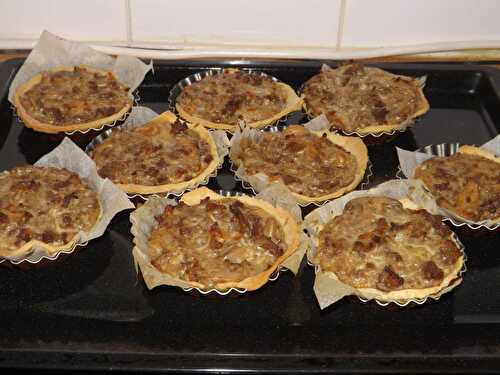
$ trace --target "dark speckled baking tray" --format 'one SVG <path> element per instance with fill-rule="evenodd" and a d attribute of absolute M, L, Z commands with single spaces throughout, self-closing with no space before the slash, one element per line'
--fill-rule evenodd
<path fill-rule="evenodd" d="M 396 372 L 411 370 L 449 372 L 491 370 L 500 370 L 500 240 L 498 232 L 480 236 L 474 233 L 458 233 L 468 253 L 468 270 L 462 285 L 436 302 L 402 309 L 396 307 L 382 308 L 374 303 L 364 304 L 353 298 L 343 300 L 321 312 L 312 293 L 313 270 L 303 265 L 300 276 L 295 278 L 288 272 L 256 292 L 229 298 L 193 295 L 171 287 L 161 287 L 149 292 L 136 276 L 131 256 L 132 246 L 127 212 L 115 217 L 105 235 L 73 255 L 65 256 L 55 262 L 29 267 L 1 266 L 0 271 L 0 366 L 4 367 L 154 370 L 227 372 L 235 370 L 275 372 L 295 371 L 304 373 L 337 371 Z M 493 68 L 456 64 L 403 64 L 380 66 L 394 72 L 416 76 L 427 75 L 426 93 L 432 108 L 417 125 L 384 145 L 369 146 L 374 175 L 372 185 L 394 177 L 397 170 L 396 146 L 411 150 L 430 144 L 449 142 L 482 144 L 500 132 L 500 73 Z M 297 88 L 320 69 L 322 62 L 255 62 L 178 61 L 155 63 L 155 74 L 150 73 L 140 87 L 141 103 L 159 112 L 166 110 L 170 87 L 183 78 L 203 69 L 221 66 L 239 66 L 260 69 Z M 8 86 L 23 60 L 13 60 L 0 65 L 0 170 L 35 161 L 59 142 L 24 127 L 17 121 L 7 100 Z M 214 189 L 243 190 L 225 166 L 220 175 L 208 185 Z M 301 114 L 288 119 L 289 123 L 303 121 Z"/>

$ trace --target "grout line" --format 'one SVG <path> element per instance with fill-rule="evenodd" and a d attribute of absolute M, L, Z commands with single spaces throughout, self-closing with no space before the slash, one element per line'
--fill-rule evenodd
<path fill-rule="evenodd" d="M 346 1 L 348 0 L 341 0 L 339 12 L 339 18 L 337 34 L 336 49 L 338 51 L 341 49 L 343 36 L 344 23 L 346 10 Z"/>
<path fill-rule="evenodd" d="M 133 38 L 132 37 L 132 30 L 131 9 L 131 5 L 130 0 L 124 0 L 125 9 L 126 17 L 126 28 L 127 46 L 131 47 L 132 45 Z"/>

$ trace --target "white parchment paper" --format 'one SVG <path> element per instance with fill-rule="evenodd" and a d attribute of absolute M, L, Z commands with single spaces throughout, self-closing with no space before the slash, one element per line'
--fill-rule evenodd
<path fill-rule="evenodd" d="M 351 295 L 355 295 L 369 300 L 376 298 L 374 295 L 363 293 L 359 290 L 342 282 L 331 272 L 324 272 L 319 265 L 314 263 L 314 257 L 319 239 L 319 235 L 324 226 L 335 217 L 342 214 L 345 206 L 350 200 L 361 197 L 372 196 L 383 196 L 395 199 L 401 201 L 404 207 L 411 208 L 416 208 L 412 202 L 406 198 L 410 192 L 419 183 L 414 180 L 392 180 L 381 184 L 374 188 L 364 191 L 355 191 L 330 202 L 323 206 L 316 209 L 304 218 L 303 225 L 308 232 L 309 240 L 309 247 L 307 253 L 308 260 L 315 266 L 316 275 L 315 276 L 314 291 L 320 308 L 323 309 L 336 302 L 346 296 Z M 438 293 L 431 296 L 436 299 L 459 284 L 462 280 L 458 277 L 453 283 Z M 456 241 L 458 247 L 463 248 L 461 244 Z M 408 301 L 396 301 L 404 304 Z"/>
<path fill-rule="evenodd" d="M 160 285 L 166 285 L 175 286 L 183 288 L 190 288 L 194 285 L 184 280 L 173 277 L 161 272 L 153 265 L 150 251 L 148 243 L 152 232 L 158 225 L 156 217 L 162 214 L 167 205 L 177 205 L 176 201 L 167 198 L 153 197 L 146 202 L 146 203 L 135 210 L 130 216 L 130 220 L 132 224 L 131 232 L 134 237 L 133 241 L 135 246 L 132 252 L 136 266 L 141 272 L 147 287 L 150 289 Z M 282 190 L 282 186 L 276 185 L 272 185 L 256 197 L 291 212 L 295 219 L 301 224 L 301 218 L 300 209 L 294 202 L 293 196 L 286 196 L 287 192 Z M 307 249 L 308 241 L 306 236 L 301 236 L 301 242 L 296 252 L 290 255 L 281 265 L 296 274 Z"/>
<path fill-rule="evenodd" d="M 68 170 L 77 174 L 88 183 L 91 188 L 97 193 L 102 209 L 102 214 L 100 219 L 90 232 L 79 231 L 77 244 L 82 244 L 101 236 L 105 231 L 111 220 L 118 212 L 128 209 L 134 208 L 134 206 L 127 197 L 125 193 L 115 186 L 110 180 L 102 178 L 98 176 L 95 164 L 83 151 L 68 138 L 64 138 L 62 142 L 55 149 L 38 160 L 34 165 L 41 167 L 51 167 Z M 8 259 L 17 262 L 24 260 L 28 260 L 34 264 L 44 257 L 55 259 L 58 254 L 49 254 L 46 249 L 39 247 L 35 245 L 29 255 L 14 259 Z"/>
<path fill-rule="evenodd" d="M 130 56 L 121 56 L 113 57 L 95 50 L 83 43 L 63 39 L 47 31 L 43 31 L 39 40 L 17 73 L 10 87 L 9 91 L 8 100 L 13 104 L 14 94 L 18 87 L 36 75 L 47 70 L 63 66 L 69 66 L 86 65 L 94 68 L 112 71 L 117 77 L 119 81 L 129 87 L 129 97 L 133 99 L 132 92 L 136 90 L 149 70 L 153 68 L 152 63 L 148 64 L 143 63 L 140 59 Z"/>
<path fill-rule="evenodd" d="M 476 222 L 468 220 L 438 206 L 437 202 L 434 198 L 421 182 L 410 193 L 410 198 L 418 205 L 435 214 L 450 218 L 454 218 L 462 222 L 477 226 L 483 225 L 489 227 L 495 226 L 496 224 L 488 220 L 481 222 Z M 436 155 L 433 155 L 422 152 L 416 152 L 409 151 L 396 147 L 401 170 L 407 178 L 411 178 L 414 174 L 415 169 L 426 160 L 436 157 Z M 498 136 L 483 144 L 480 148 L 497 156 L 500 156 L 500 134 Z"/>

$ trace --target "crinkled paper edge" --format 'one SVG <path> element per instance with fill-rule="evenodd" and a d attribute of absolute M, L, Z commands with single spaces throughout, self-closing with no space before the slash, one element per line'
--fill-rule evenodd
<path fill-rule="evenodd" d="M 74 251 L 77 246 L 84 246 L 91 240 L 101 236 L 105 231 L 110 222 L 115 215 L 121 211 L 128 209 L 134 208 L 134 206 L 123 192 L 113 184 L 110 180 L 99 177 L 94 162 L 76 145 L 68 138 L 64 138 L 62 142 L 52 151 L 38 160 L 34 165 L 40 167 L 51 167 L 68 170 L 77 174 L 88 183 L 91 188 L 98 194 L 98 198 L 101 204 L 102 212 L 99 220 L 89 232 L 79 231 L 76 242 L 71 248 L 62 249 L 54 253 L 49 253 L 46 248 L 40 247 L 35 244 L 31 248 L 29 253 L 16 258 L 3 258 L 15 264 L 25 261 L 32 263 L 37 263 L 43 259 L 55 260 L 62 253 L 70 253 Z"/>
<path fill-rule="evenodd" d="M 253 175 L 248 175 L 242 162 L 237 168 L 230 156 L 230 170 L 234 173 L 236 181 L 241 181 L 244 188 L 249 190 L 256 194 L 272 184 L 281 184 L 293 197 L 293 193 L 281 182 L 270 182 L 267 175 L 260 172 Z M 248 138 L 254 141 L 266 134 L 260 129 L 250 128 L 242 124 L 236 131 L 231 139 L 230 155 L 240 153 L 240 144 L 243 139 Z M 302 125 L 300 125 L 313 132 L 326 130 L 329 131 L 329 123 L 325 115 L 323 114 Z M 356 188 L 365 189 L 369 184 L 370 178 L 373 174 L 371 161 L 368 159 L 364 176 Z M 320 202 L 300 202 L 296 199 L 298 205 L 302 207 L 306 207 L 310 205 L 320 207 L 332 200 L 330 198 Z"/>
<path fill-rule="evenodd" d="M 497 229 L 500 225 L 489 220 L 479 222 L 475 222 L 464 218 L 438 206 L 437 202 L 430 192 L 420 180 L 412 191 L 410 191 L 409 198 L 418 205 L 424 208 L 431 213 L 443 216 L 449 220 L 455 226 L 467 225 L 470 229 L 478 229 L 483 227 L 492 230 Z M 396 147 L 401 173 L 407 178 L 413 175 L 416 168 L 425 161 L 438 156 L 427 153 L 416 151 L 409 151 Z M 497 136 L 478 148 L 500 156 L 500 135 Z"/>
<path fill-rule="evenodd" d="M 14 107 L 14 96 L 17 89 L 39 73 L 52 69 L 64 66 L 71 66 L 86 65 L 93 68 L 112 71 L 121 83 L 129 87 L 128 95 L 135 105 L 139 100 L 139 94 L 134 94 L 148 72 L 154 68 L 152 62 L 146 64 L 136 57 L 124 55 L 119 55 L 115 58 L 109 55 L 95 50 L 84 43 L 64 39 L 44 30 L 37 43 L 17 72 L 9 88 L 8 100 Z M 100 130 L 106 127 L 111 127 L 126 118 L 126 113 L 122 118 L 107 124 L 103 124 L 94 128 L 73 130 L 65 133 L 69 135 L 76 133 L 86 133 L 91 130 Z"/>
<path fill-rule="evenodd" d="M 308 263 L 315 267 L 315 276 L 314 291 L 320 308 L 323 309 L 338 301 L 346 296 L 354 295 L 364 302 L 371 300 L 382 306 L 386 306 L 390 303 L 394 303 L 400 306 L 405 306 L 411 303 L 423 304 L 430 298 L 437 300 L 444 294 L 460 284 L 462 279 L 461 276 L 466 271 L 465 262 L 466 258 L 463 246 L 457 237 L 453 234 L 453 239 L 463 256 L 463 265 L 457 276 L 449 285 L 438 292 L 423 299 L 411 299 L 403 301 L 396 300 L 392 301 L 385 301 L 374 298 L 374 296 L 364 293 L 357 289 L 338 280 L 332 272 L 323 272 L 318 264 L 314 264 L 311 260 L 316 249 L 316 242 L 322 228 L 334 217 L 342 214 L 345 206 L 350 200 L 361 197 L 370 196 L 385 196 L 402 201 L 403 205 L 410 208 L 417 208 L 413 203 L 407 199 L 408 193 L 415 185 L 416 181 L 412 180 L 391 180 L 365 191 L 354 191 L 331 202 L 315 210 L 305 217 L 303 224 L 303 228 L 307 231 L 309 239 L 309 247 L 307 253 Z"/>
<path fill-rule="evenodd" d="M 152 231 L 157 227 L 158 223 L 156 217 L 162 214 L 167 205 L 175 206 L 179 203 L 172 199 L 154 196 L 150 198 L 146 203 L 131 213 L 130 218 L 132 225 L 131 232 L 133 236 L 134 247 L 132 253 L 134 260 L 136 271 L 140 271 L 148 289 L 150 290 L 160 285 L 174 286 L 179 287 L 186 291 L 196 290 L 202 294 L 208 294 L 214 292 L 220 295 L 226 295 L 233 291 L 241 294 L 246 292 L 246 289 L 232 288 L 225 290 L 219 290 L 215 289 L 203 290 L 192 284 L 183 280 L 168 275 L 161 272 L 153 266 L 150 255 L 148 242 Z M 276 207 L 280 207 L 290 213 L 297 220 L 300 226 L 301 220 L 301 212 L 292 196 L 287 194 L 282 185 L 272 185 L 254 198 L 266 201 Z M 308 246 L 308 238 L 303 234 L 301 234 L 301 241 L 297 250 L 281 263 L 276 272 L 270 275 L 269 281 L 275 281 L 281 272 L 285 268 L 297 274 Z M 221 195 L 228 196 L 233 195 L 227 192 L 221 192 Z"/>

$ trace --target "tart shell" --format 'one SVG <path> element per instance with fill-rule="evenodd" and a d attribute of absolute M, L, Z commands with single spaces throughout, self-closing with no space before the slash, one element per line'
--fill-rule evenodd
<path fill-rule="evenodd" d="M 409 122 L 418 117 L 426 113 L 431 108 L 423 92 L 423 86 L 418 86 L 417 93 L 420 100 L 420 105 L 410 117 L 408 120 L 398 124 L 388 124 L 372 125 L 362 128 L 358 128 L 351 132 L 337 127 L 331 126 L 336 129 L 337 129 L 345 134 L 349 135 L 353 134 L 363 136 L 386 133 L 390 133 L 396 131 L 404 131 L 409 126 Z M 305 99 L 303 102 L 303 107 L 305 111 L 311 119 L 321 114 L 314 114 L 307 107 Z M 398 77 L 405 80 L 409 78 L 407 76 L 397 75 L 391 73 L 394 77 Z M 365 67 L 365 69 L 374 69 L 381 70 L 381 68 Z M 329 66 L 328 69 L 332 69 Z M 390 72 L 385 71 L 386 73 Z"/>
<path fill-rule="evenodd" d="M 44 73 L 39 73 L 23 84 L 19 86 L 14 95 L 14 104 L 17 110 L 19 116 L 26 126 L 40 132 L 49 133 L 70 132 L 78 130 L 84 130 L 96 128 L 99 128 L 104 125 L 109 124 L 121 119 L 129 111 L 132 106 L 133 101 L 132 100 L 118 112 L 110 116 L 89 122 L 78 124 L 55 125 L 44 123 L 34 118 L 22 104 L 21 99 L 22 95 L 40 82 Z M 45 72 L 71 71 L 75 68 L 72 66 L 64 66 L 48 70 Z M 85 65 L 79 65 L 79 66 L 91 72 L 102 73 L 110 73 L 110 71 L 92 68 Z M 117 77 L 111 72 L 116 80 L 118 81 Z"/>
<path fill-rule="evenodd" d="M 387 292 L 374 288 L 358 288 L 342 283 L 334 272 L 328 271 L 322 271 L 320 265 L 314 261 L 314 256 L 311 252 L 312 248 L 308 252 L 308 260 L 315 268 L 317 274 L 320 273 L 325 276 L 347 286 L 351 289 L 353 294 L 363 299 L 369 300 L 373 299 L 376 301 L 384 303 L 397 302 L 398 304 L 405 305 L 411 301 L 419 300 L 423 302 L 429 297 L 438 296 L 461 283 L 461 274 L 464 270 L 465 256 L 463 250 L 463 246 L 457 239 L 453 232 L 448 238 L 454 242 L 457 247 L 461 252 L 461 256 L 458 258 L 451 271 L 446 275 L 438 286 L 428 288 L 412 289 L 405 289 Z M 398 199 L 402 204 L 405 209 L 416 210 L 421 209 L 411 201 L 406 198 Z M 317 250 L 319 243 L 318 235 L 309 235 L 310 240 Z M 324 225 L 314 224 L 314 231 L 319 234 Z M 339 215 L 333 215 L 328 219 L 331 220 Z"/>
<path fill-rule="evenodd" d="M 286 93 L 287 103 L 285 108 L 280 112 L 269 118 L 246 124 L 249 128 L 262 128 L 275 122 L 289 113 L 300 110 L 303 105 L 303 100 L 297 96 L 293 88 L 286 84 L 281 82 L 275 82 L 275 84 L 281 86 Z M 180 116 L 186 120 L 194 124 L 198 124 L 208 128 L 226 130 L 231 132 L 235 130 L 238 125 L 219 123 L 212 122 L 192 115 L 183 108 L 180 104 L 176 103 L 175 107 Z M 227 69 L 223 72 L 232 74 L 238 72 L 238 69 L 231 68 Z"/>
<path fill-rule="evenodd" d="M 281 256 L 265 271 L 237 282 L 229 282 L 219 283 L 211 287 L 198 282 L 186 281 L 169 276 L 169 278 L 175 281 L 175 285 L 182 285 L 203 290 L 214 289 L 218 291 L 226 291 L 232 288 L 241 290 L 250 291 L 255 290 L 266 284 L 273 273 L 278 270 L 282 263 L 296 251 L 298 250 L 300 243 L 300 227 L 291 214 L 279 207 L 275 207 L 269 203 L 258 199 L 246 196 L 235 196 L 230 198 L 237 200 L 246 205 L 260 208 L 275 218 L 282 227 L 287 244 L 287 248 Z M 158 285 L 167 284 L 161 281 L 161 276 L 156 280 L 148 279 L 153 278 L 157 275 L 165 275 L 155 268 L 144 253 L 144 249 L 140 249 L 136 246 L 134 250 L 134 257 L 145 277 L 146 284 L 150 289 Z M 205 198 L 212 200 L 220 200 L 228 198 L 218 194 L 205 187 L 202 187 L 182 195 L 181 202 L 190 205 L 195 205 Z M 138 241 L 134 240 L 137 246 Z"/>
<path fill-rule="evenodd" d="M 500 158 L 496 156 L 492 153 L 478 147 L 467 145 L 463 145 L 458 148 L 457 153 L 467 154 L 474 155 L 488 159 L 500 164 Z M 467 222 L 468 220 L 461 217 L 453 211 L 448 210 L 451 214 L 462 221 Z M 492 224 L 500 224 L 500 217 L 491 220 L 487 220 Z"/>
<path fill-rule="evenodd" d="M 212 160 L 206 168 L 199 175 L 192 179 L 184 182 L 151 186 L 150 185 L 128 184 L 120 184 L 116 183 L 114 184 L 124 191 L 129 194 L 157 194 L 175 191 L 180 191 L 195 187 L 203 181 L 215 171 L 220 163 L 216 145 L 208 130 L 201 126 L 188 123 L 186 123 L 186 126 L 197 133 L 202 140 L 209 144 Z M 176 122 L 177 118 L 173 113 L 168 111 L 161 114 L 146 124 L 134 129 L 138 129 L 144 126 L 159 126 L 161 123 L 166 121 L 170 123 Z"/>
<path fill-rule="evenodd" d="M 317 137 L 321 137 L 325 134 L 328 140 L 334 144 L 340 147 L 354 156 L 357 162 L 357 167 L 353 181 L 348 185 L 331 193 L 316 197 L 311 197 L 293 192 L 291 192 L 299 204 L 303 205 L 313 203 L 318 203 L 339 197 L 346 193 L 355 189 L 362 181 L 368 165 L 368 151 L 366 146 L 360 138 L 343 136 L 331 132 L 327 130 L 322 130 L 316 131 L 308 130 Z M 299 125 L 292 125 L 286 129 L 289 131 L 303 131 L 303 127 Z M 242 179 L 245 180 L 244 176 Z"/>

